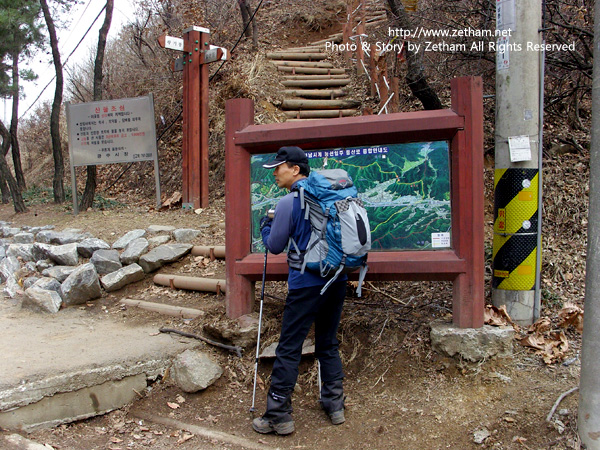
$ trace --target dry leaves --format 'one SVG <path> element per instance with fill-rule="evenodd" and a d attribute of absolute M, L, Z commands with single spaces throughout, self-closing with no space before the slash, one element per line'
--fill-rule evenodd
<path fill-rule="evenodd" d="M 581 308 L 573 303 L 567 302 L 564 306 L 558 313 L 560 319 L 559 326 L 565 328 L 572 325 L 579 334 L 582 334 L 583 330 L 583 316 L 584 312 Z"/>
<path fill-rule="evenodd" d="M 514 327 L 516 326 L 510 317 L 506 310 L 505 304 L 498 308 L 492 305 L 486 305 L 484 312 L 484 323 L 488 325 L 495 326 L 505 326 L 510 325 Z"/>
<path fill-rule="evenodd" d="M 538 331 L 532 333 L 519 340 L 522 345 L 536 349 L 538 354 L 542 357 L 545 363 L 549 365 L 557 362 L 561 362 L 567 354 L 569 347 L 567 339 L 563 331 L 555 332 L 547 332 L 544 334 Z M 532 327 L 536 325 L 535 323 Z"/>
<path fill-rule="evenodd" d="M 168 407 L 175 410 L 181 407 L 180 406 L 178 403 L 171 402 L 167 402 Z"/>

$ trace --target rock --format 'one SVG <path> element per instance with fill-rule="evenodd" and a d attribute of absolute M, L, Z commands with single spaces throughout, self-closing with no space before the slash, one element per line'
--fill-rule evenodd
<path fill-rule="evenodd" d="M 7 256 L 12 256 L 16 258 L 20 258 L 24 261 L 35 261 L 33 253 L 33 244 L 10 244 L 6 252 Z"/>
<path fill-rule="evenodd" d="M 136 229 L 128 232 L 116 241 L 112 246 L 113 249 L 124 249 L 130 242 L 134 240 L 146 236 L 146 230 L 140 229 Z"/>
<path fill-rule="evenodd" d="M 61 290 L 61 283 L 57 280 L 53 278 L 49 277 L 42 277 L 35 283 L 35 287 L 46 290 L 54 291 L 60 294 Z"/>
<path fill-rule="evenodd" d="M 43 276 L 52 278 L 56 280 L 60 283 L 64 282 L 69 275 L 78 267 L 74 266 L 51 266 L 41 272 Z"/>
<path fill-rule="evenodd" d="M 147 228 L 147 230 L 150 234 L 169 233 L 173 232 L 176 228 L 173 226 L 152 225 L 151 225 Z"/>
<path fill-rule="evenodd" d="M 101 297 L 102 294 L 97 271 L 92 263 L 87 263 L 76 268 L 61 285 L 61 289 L 62 297 L 66 306 L 74 305 L 84 303 L 89 300 Z"/>
<path fill-rule="evenodd" d="M 128 264 L 137 263 L 140 257 L 147 251 L 149 247 L 149 243 L 147 239 L 143 238 L 135 239 L 128 244 L 123 252 L 120 256 L 120 260 L 123 264 L 127 265 Z"/>
<path fill-rule="evenodd" d="M 110 245 L 106 242 L 100 239 L 96 238 L 88 238 L 83 240 L 77 244 L 77 250 L 80 255 L 86 258 L 90 258 L 96 250 L 104 249 L 106 250 L 110 249 Z"/>
<path fill-rule="evenodd" d="M 164 244 L 152 250 L 144 255 L 139 259 L 138 263 L 143 269 L 147 273 L 151 272 L 159 268 L 166 263 L 170 263 L 179 259 L 191 251 L 193 246 L 190 244 Z"/>
<path fill-rule="evenodd" d="M 170 236 L 166 235 L 162 235 L 154 237 L 148 239 L 148 241 L 151 247 L 156 247 L 165 244 L 171 240 Z"/>
<path fill-rule="evenodd" d="M 110 273 L 120 269 L 122 265 L 120 261 L 119 252 L 116 250 L 104 250 L 100 249 L 95 252 L 94 253 L 89 261 L 95 266 L 97 272 L 101 275 Z"/>
<path fill-rule="evenodd" d="M 5 449 L 8 450 L 50 450 L 54 448 L 49 445 L 43 445 L 25 438 L 18 434 L 4 435 L 3 439 L 6 444 L 11 446 Z M 1 448 L 5 448 L 4 446 L 0 445 Z"/>
<path fill-rule="evenodd" d="M 6 281 L 10 276 L 14 276 L 15 272 L 20 269 L 20 264 L 16 257 L 12 256 L 8 256 L 0 262 L 0 279 L 2 283 L 6 282 Z"/>
<path fill-rule="evenodd" d="M 14 276 L 10 275 L 7 279 L 5 284 L 5 288 L 3 290 L 4 295 L 9 296 L 7 297 L 13 298 L 21 291 L 21 287 Z"/>
<path fill-rule="evenodd" d="M 216 337 L 218 340 L 230 342 L 234 345 L 244 348 L 255 346 L 257 341 L 258 324 L 258 320 L 255 316 L 246 315 L 240 317 L 234 322 L 219 322 L 215 324 L 210 324 L 204 325 L 203 330 L 208 334 Z"/>
<path fill-rule="evenodd" d="M 54 266 L 56 264 L 49 259 L 45 259 L 41 260 L 36 261 L 36 268 L 38 272 L 42 273 L 44 270 Z"/>
<path fill-rule="evenodd" d="M 495 356 L 500 357 L 507 357 L 512 356 L 514 335 L 514 329 L 511 327 L 494 327 L 487 325 L 477 329 L 469 328 L 460 328 L 448 323 L 436 322 L 431 325 L 431 329 L 430 336 L 433 349 L 441 353 L 451 357 L 458 354 L 464 359 L 469 361 L 476 362 L 491 358 Z"/>
<path fill-rule="evenodd" d="M 33 244 L 32 251 L 35 260 L 37 261 L 49 259 L 50 260 L 49 254 L 53 245 L 37 242 Z"/>
<path fill-rule="evenodd" d="M 8 227 L 4 227 L 0 229 L 0 234 L 4 237 L 11 237 L 21 232 L 21 228 Z"/>
<path fill-rule="evenodd" d="M 207 354 L 191 350 L 187 350 L 176 357 L 171 368 L 171 376 L 177 385 L 185 392 L 192 393 L 205 389 L 216 381 L 223 374 L 223 369 L 210 358 Z"/>
<path fill-rule="evenodd" d="M 51 230 L 44 230 L 39 232 L 36 236 L 36 241 L 43 243 L 61 245 L 72 243 L 77 243 L 82 241 L 88 238 L 94 237 L 88 233 L 81 233 L 77 230 L 72 229 L 70 230 L 65 230 L 62 232 L 58 232 Z"/>
<path fill-rule="evenodd" d="M 23 280 L 23 289 L 26 290 L 34 285 L 40 278 L 39 278 L 35 276 L 31 276 L 26 278 Z"/>
<path fill-rule="evenodd" d="M 141 267 L 138 264 L 134 263 L 106 275 L 101 278 L 101 284 L 107 292 L 115 291 L 131 283 L 139 281 L 145 277 L 145 273 Z"/>
<path fill-rule="evenodd" d="M 34 234 L 27 232 L 21 232 L 14 235 L 13 240 L 14 243 L 33 243 L 35 239 L 34 238 Z"/>
<path fill-rule="evenodd" d="M 473 441 L 477 444 L 483 444 L 486 439 L 491 436 L 491 435 L 490 431 L 486 428 L 481 428 L 483 429 L 476 430 L 473 434 Z"/>
<path fill-rule="evenodd" d="M 6 250 L 4 246 L 0 246 L 0 259 L 2 259 L 6 257 Z"/>
<path fill-rule="evenodd" d="M 26 289 L 25 294 L 24 305 L 30 304 L 44 311 L 51 313 L 56 313 L 59 311 L 62 304 L 62 300 L 60 296 L 57 292 L 33 287 Z"/>
<path fill-rule="evenodd" d="M 201 234 L 201 230 L 193 229 L 177 229 L 172 232 L 174 237 L 177 242 L 188 243 L 192 241 Z"/>
<path fill-rule="evenodd" d="M 77 243 L 71 243 L 69 244 L 60 245 L 54 246 L 48 246 L 48 251 L 47 256 L 59 265 L 71 266 L 75 266 L 79 263 Z"/>
<path fill-rule="evenodd" d="M 275 358 L 276 356 L 275 351 L 279 342 L 275 342 L 263 350 L 259 356 L 259 358 Z M 307 339 L 303 342 L 302 353 L 303 356 L 310 355 L 314 354 L 315 350 L 315 347 L 311 339 Z"/>

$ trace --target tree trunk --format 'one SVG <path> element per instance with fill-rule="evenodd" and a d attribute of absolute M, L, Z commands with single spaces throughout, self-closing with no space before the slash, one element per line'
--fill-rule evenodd
<path fill-rule="evenodd" d="M 107 37 L 112 18 L 114 0 L 107 0 L 105 18 L 104 22 L 99 32 L 99 36 L 97 52 L 94 69 L 94 101 L 102 100 L 103 61 Z M 96 166 L 87 166 L 87 176 L 85 189 L 79 207 L 80 211 L 86 210 L 92 206 L 96 187 Z"/>
<path fill-rule="evenodd" d="M 10 133 L 3 123 L 0 121 L 0 136 L 2 137 L 1 156 L 5 158 L 10 148 Z M 9 204 L 11 196 L 8 184 L 1 171 L 0 172 L 0 182 L 1 200 L 3 204 Z"/>
<path fill-rule="evenodd" d="M 406 80 L 407 84 L 414 96 L 419 99 L 426 110 L 442 109 L 442 105 L 437 94 L 429 84 L 425 75 L 422 65 L 422 57 L 420 54 L 407 50 L 406 58 L 407 62 L 407 71 Z M 393 22 L 400 28 L 404 30 L 411 30 L 413 27 L 404 7 L 400 0 L 387 0 L 390 7 Z"/>
<path fill-rule="evenodd" d="M 252 31 L 250 28 L 249 23 L 252 17 L 253 12 L 249 2 L 249 0 L 238 0 L 238 4 L 240 7 L 244 29 L 245 29 L 245 36 L 248 38 L 252 37 L 253 43 L 253 49 L 256 50 L 258 46 L 258 34 L 256 20 L 252 19 Z"/>
<path fill-rule="evenodd" d="M 22 191 L 26 189 L 26 184 L 22 168 L 20 156 L 20 152 L 18 140 L 18 118 L 19 96 L 19 74 L 18 69 L 19 51 L 12 51 L 12 78 L 13 84 L 12 107 L 12 114 L 10 128 L 11 141 L 12 157 L 18 189 Z"/>
<path fill-rule="evenodd" d="M 11 173 L 5 158 L 10 143 L 11 135 L 2 122 L 0 122 L 0 135 L 3 137 L 2 150 L 0 154 L 0 174 L 4 184 L 8 183 L 8 185 L 13 201 L 14 208 L 16 213 L 25 212 L 26 208 L 19 188 L 18 187 L 17 182 Z M 4 201 L 5 189 L 3 186 L 2 191 L 3 203 Z"/>
<path fill-rule="evenodd" d="M 54 203 L 63 203 L 65 200 L 65 194 L 63 181 L 64 175 L 64 165 L 60 135 L 60 112 L 63 96 L 63 70 L 58 45 L 58 41 L 54 24 L 46 0 L 40 0 L 46 24 L 49 32 L 53 58 L 56 75 L 56 88 L 52 108 L 50 126 L 54 164 L 53 191 L 54 199 Z"/>

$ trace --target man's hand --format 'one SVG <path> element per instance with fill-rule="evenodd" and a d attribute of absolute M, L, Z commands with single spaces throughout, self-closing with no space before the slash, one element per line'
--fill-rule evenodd
<path fill-rule="evenodd" d="M 272 219 L 270 217 L 266 216 L 264 216 L 260 221 L 260 228 L 261 232 L 266 227 L 270 227 L 272 223 Z"/>

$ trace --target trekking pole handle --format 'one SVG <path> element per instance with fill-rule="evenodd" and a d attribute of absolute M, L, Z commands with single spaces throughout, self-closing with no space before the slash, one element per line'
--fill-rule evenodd
<path fill-rule="evenodd" d="M 267 213 L 267 216 L 271 219 L 275 218 L 274 217 L 275 210 L 273 209 L 269 209 Z"/>

